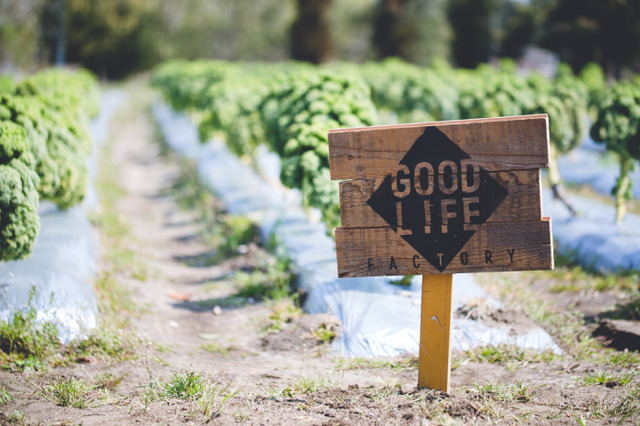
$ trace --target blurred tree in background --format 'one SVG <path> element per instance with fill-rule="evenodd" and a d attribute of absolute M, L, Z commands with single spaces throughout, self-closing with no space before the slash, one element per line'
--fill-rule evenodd
<path fill-rule="evenodd" d="M 447 19 L 444 0 L 379 0 L 375 7 L 373 40 L 379 59 L 394 56 L 412 62 L 424 65 L 428 64 L 435 58 L 448 58 L 451 33 Z"/>
<path fill-rule="evenodd" d="M 333 29 L 331 35 L 333 42 L 333 46 L 334 58 L 342 60 L 362 62 L 363 61 L 373 59 L 373 55 L 371 43 L 373 31 L 373 17 L 374 7 L 376 0 L 334 0 L 330 11 L 329 20 L 330 24 Z"/>
<path fill-rule="evenodd" d="M 289 29 L 295 14 L 295 3 L 291 0 L 287 1 L 277 0 L 180 0 L 156 0 L 161 6 L 166 23 L 164 34 L 159 38 L 161 56 L 165 58 L 172 57 L 183 57 L 188 59 L 203 58 L 215 58 L 233 60 L 281 60 L 289 58 Z"/>
<path fill-rule="evenodd" d="M 604 68 L 609 79 L 617 79 L 640 63 L 640 0 L 233 0 L 0 0 L 0 68 L 13 73 L 32 70 L 55 62 L 56 46 L 66 48 L 67 62 L 88 67 L 102 77 L 120 78 L 171 58 L 215 58 L 231 60 L 281 60 L 293 58 L 315 63 L 337 60 L 363 61 L 395 56 L 420 65 L 429 65 L 438 60 L 451 60 L 454 65 L 470 68 L 502 56 L 517 58 L 530 46 L 540 46 L 555 52 L 577 72 L 588 63 L 598 63 Z M 64 20 L 60 20 L 60 10 L 64 10 Z"/>
<path fill-rule="evenodd" d="M 162 14 L 151 0 L 116 0 L 102 1 L 66 0 L 66 41 L 67 61 L 71 63 L 79 63 L 95 72 L 99 76 L 109 78 L 122 78 L 133 72 L 149 68 L 161 58 L 158 45 L 156 41 L 158 35 L 162 33 L 164 25 Z"/>
<path fill-rule="evenodd" d="M 324 62 L 329 58 L 332 50 L 332 41 L 328 16 L 332 0 L 297 0 L 297 16 L 291 28 L 291 57 L 296 60 L 306 61 L 316 64 Z"/>
<path fill-rule="evenodd" d="M 636 0 L 557 0 L 553 6 L 546 22 L 540 44 L 558 54 L 561 60 L 569 63 L 576 72 L 589 63 L 595 62 L 601 65 L 610 79 L 621 77 L 624 70 L 638 63 L 640 59 L 640 1 Z"/>
<path fill-rule="evenodd" d="M 39 28 L 38 13 L 41 8 L 42 0 L 0 0 L 0 69 L 13 72 L 29 68 L 33 65 L 38 49 L 38 38 Z"/>
<path fill-rule="evenodd" d="M 453 30 L 452 54 L 455 65 L 465 68 L 474 68 L 481 63 L 488 61 L 491 55 L 497 53 L 498 31 L 501 6 L 504 6 L 504 0 L 449 0 L 448 5 L 448 17 Z"/>

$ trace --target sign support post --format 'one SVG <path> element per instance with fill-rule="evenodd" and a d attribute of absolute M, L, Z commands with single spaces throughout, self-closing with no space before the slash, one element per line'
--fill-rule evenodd
<path fill-rule="evenodd" d="M 453 278 L 452 273 L 442 275 L 423 275 L 422 284 L 422 298 L 418 378 L 418 388 L 429 388 L 448 393 L 450 389 L 451 342 L 452 300 Z"/>

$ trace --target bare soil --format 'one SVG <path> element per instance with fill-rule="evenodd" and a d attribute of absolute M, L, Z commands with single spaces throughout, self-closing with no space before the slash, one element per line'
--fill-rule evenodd
<path fill-rule="evenodd" d="M 332 317 L 304 315 L 287 323 L 279 333 L 264 332 L 275 304 L 260 301 L 232 306 L 212 306 L 208 301 L 234 294 L 232 271 L 252 268 L 259 256 L 268 256 L 260 246 L 251 245 L 246 253 L 210 266 L 194 266 L 192 261 L 215 250 L 198 237 L 200 224 L 193 213 L 182 211 L 167 191 L 180 173 L 180 164 L 163 154 L 160 145 L 155 141 L 151 120 L 142 103 L 132 103 L 113 122 L 110 147 L 117 170 L 113 177 L 126 191 L 117 205 L 118 212 L 130 226 L 132 247 L 149 272 L 144 281 L 125 274 L 116 278 L 130 291 L 139 310 L 125 314 L 143 341 L 134 359 L 123 361 L 93 359 L 40 373 L 15 373 L 0 370 L 0 382 L 15 398 L 0 408 L 0 423 L 45 424 L 273 424 L 470 424 L 531 422 L 537 424 L 639 424 L 640 410 L 624 409 L 639 404 L 637 366 L 610 366 L 569 358 L 546 361 L 471 362 L 464 354 L 454 354 L 451 394 L 417 388 L 417 370 L 415 356 L 394 359 L 348 360 L 333 355 L 330 344 L 319 341 L 312 333 L 321 324 L 336 324 Z M 192 400 L 167 398 L 145 402 L 145 393 L 157 383 L 169 381 L 175 372 L 200 371 L 210 383 L 220 385 L 208 411 Z M 45 399 L 38 390 L 58 377 L 77 377 L 91 384 L 104 371 L 121 380 L 110 391 L 91 389 L 87 408 L 60 407 Z M 471 309 L 457 313 L 520 330 L 533 324 L 523 313 L 510 309 L 478 312 Z M 616 374 L 633 374 L 632 383 L 585 384 L 584 378 L 603 370 Z M 544 276 L 523 275 L 525 280 L 548 281 Z M 18 410 L 25 414 L 23 418 L 11 417 Z M 219 350 L 206 349 L 213 342 Z M 509 275 L 510 279 L 519 279 L 520 275 Z"/>

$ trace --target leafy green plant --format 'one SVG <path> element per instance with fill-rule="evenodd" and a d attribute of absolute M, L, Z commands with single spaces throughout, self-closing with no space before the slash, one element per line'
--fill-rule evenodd
<path fill-rule="evenodd" d="M 4 405 L 13 400 L 14 399 L 10 392 L 7 390 L 3 388 L 4 389 L 0 389 L 0 406 Z"/>
<path fill-rule="evenodd" d="M 72 377 L 66 379 L 59 378 L 51 384 L 46 385 L 41 388 L 40 393 L 47 400 L 63 407 L 86 408 L 89 403 L 88 395 L 89 387 L 83 380 Z"/>
<path fill-rule="evenodd" d="M 39 321 L 37 310 L 30 304 L 35 296 L 35 289 L 31 289 L 29 297 L 29 303 L 27 307 L 15 313 L 10 321 L 0 321 L 0 355 L 4 361 L 3 364 L 7 366 L 11 363 L 21 369 L 30 368 L 39 369 L 43 367 L 58 350 L 60 343 L 57 336 L 57 328 L 53 323 L 46 321 Z"/>
<path fill-rule="evenodd" d="M 608 95 L 599 106 L 598 115 L 591 128 L 591 136 L 597 142 L 606 144 L 607 149 L 617 154 L 619 158 L 620 173 L 612 192 L 615 197 L 616 213 L 616 224 L 623 220 L 626 212 L 626 201 L 632 198 L 632 182 L 630 175 L 640 157 L 640 88 L 637 84 L 621 82 L 614 85 L 608 93 Z"/>
<path fill-rule="evenodd" d="M 609 387 L 618 386 L 623 386 L 629 384 L 635 378 L 638 373 L 636 372 L 630 372 L 622 374 L 616 374 L 612 372 L 602 371 L 597 371 L 581 378 L 581 380 L 584 384 L 591 385 L 596 384 L 601 385 L 605 385 Z"/>
<path fill-rule="evenodd" d="M 233 347 L 225 346 L 219 343 L 215 342 L 210 342 L 201 345 L 201 348 L 208 352 L 214 353 L 218 353 L 222 354 L 225 358 L 228 357 L 232 349 L 234 349 Z"/>
<path fill-rule="evenodd" d="M 164 396 L 179 399 L 198 399 L 203 393 L 206 387 L 206 381 L 200 372 L 189 370 L 190 371 L 179 372 L 175 371 L 170 381 L 162 385 L 164 389 Z"/>
<path fill-rule="evenodd" d="M 102 389 L 112 391 L 121 383 L 125 376 L 121 375 L 116 376 L 111 371 L 107 371 L 100 373 L 95 377 L 93 387 L 97 389 Z"/>
<path fill-rule="evenodd" d="M 23 411 L 21 410 L 16 409 L 11 414 L 7 416 L 7 421 L 11 424 L 23 424 L 23 421 L 24 423 L 26 417 Z"/>
<path fill-rule="evenodd" d="M 39 178 L 34 170 L 35 160 L 30 150 L 30 146 L 25 129 L 14 123 L 7 121 L 0 121 L 0 261 L 4 261 L 22 259 L 31 254 L 40 226 L 40 221 L 37 211 L 39 200 L 37 189 Z"/>
<path fill-rule="evenodd" d="M 238 290 L 237 295 L 246 298 L 252 298 L 258 300 L 266 299 L 279 300 L 288 296 L 292 289 L 292 282 L 293 278 L 290 269 L 289 261 L 285 259 L 278 259 L 275 263 L 265 265 L 250 273 L 239 271 L 234 276 Z"/>
<path fill-rule="evenodd" d="M 264 330 L 268 333 L 275 333 L 283 329 L 286 323 L 289 323 L 302 316 L 302 311 L 291 298 L 287 298 L 283 299 L 280 299 L 275 302 L 272 307 L 271 312 L 268 318 L 268 323 Z"/>

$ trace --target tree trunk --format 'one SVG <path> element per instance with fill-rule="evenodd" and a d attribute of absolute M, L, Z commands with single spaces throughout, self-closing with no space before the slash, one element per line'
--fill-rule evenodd
<path fill-rule="evenodd" d="M 569 211 L 573 216 L 577 216 L 577 212 L 569 202 L 566 197 L 565 191 L 562 185 L 562 181 L 559 169 L 557 164 L 558 160 L 558 155 L 554 145 L 550 143 L 550 153 L 551 161 L 549 167 L 549 179 L 554 199 L 560 201 Z"/>
<path fill-rule="evenodd" d="M 635 160 L 632 158 L 626 157 L 628 158 L 620 158 L 620 175 L 614 188 L 616 215 L 616 224 L 619 224 L 623 220 L 626 213 L 626 205 L 629 194 L 631 190 L 631 184 L 630 173 L 634 167 Z"/>
<path fill-rule="evenodd" d="M 297 8 L 298 12 L 297 17 L 291 28 L 290 34 L 291 38 L 291 54 L 293 59 L 310 62 L 314 64 L 318 64 L 324 62 L 329 58 L 332 48 L 332 42 L 328 20 L 328 12 L 331 5 L 331 0 L 297 0 Z"/>
<path fill-rule="evenodd" d="M 409 16 L 407 12 L 411 4 L 412 0 L 381 0 L 379 4 L 375 15 L 373 41 L 378 53 L 378 58 L 393 57 L 399 57 L 409 61 L 410 57 L 410 48 L 417 35 L 413 33 L 412 23 L 406 21 Z"/>

